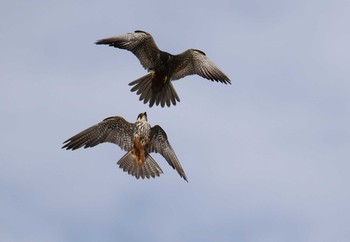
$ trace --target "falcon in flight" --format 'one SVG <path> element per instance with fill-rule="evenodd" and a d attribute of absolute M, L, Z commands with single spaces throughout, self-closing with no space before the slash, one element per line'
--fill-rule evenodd
<path fill-rule="evenodd" d="M 158 125 L 151 127 L 147 120 L 147 114 L 145 112 L 138 115 L 138 117 L 135 123 L 130 123 L 123 118 L 118 116 L 106 118 L 101 122 L 79 133 L 65 141 L 63 148 L 69 150 L 74 150 L 82 147 L 86 148 L 95 146 L 101 143 L 108 142 L 113 143 L 119 146 L 127 152 L 117 163 L 123 171 L 127 172 L 138 179 L 141 177 L 141 179 L 159 176 L 163 172 L 155 160 L 150 155 L 151 152 L 160 153 L 166 160 L 179 174 L 183 179 L 187 181 L 186 175 L 178 159 L 167 138 L 165 131 Z"/>
<path fill-rule="evenodd" d="M 204 52 L 196 49 L 189 49 L 177 55 L 173 55 L 163 51 L 158 48 L 152 36 L 148 33 L 143 31 L 138 30 L 133 33 L 129 33 L 104 39 L 99 40 L 95 43 L 99 45 L 103 44 L 131 51 L 139 60 L 142 66 L 150 73 L 128 84 L 132 86 L 131 91 L 140 95 L 139 100 L 145 103 L 149 102 L 151 108 L 154 104 L 163 106 L 167 105 L 169 108 L 171 104 L 176 105 L 176 101 L 180 100 L 171 82 L 182 78 L 188 75 L 192 75 L 196 74 L 212 81 L 220 82 L 226 84 L 231 84 L 230 80 L 212 61 L 208 59 Z"/>

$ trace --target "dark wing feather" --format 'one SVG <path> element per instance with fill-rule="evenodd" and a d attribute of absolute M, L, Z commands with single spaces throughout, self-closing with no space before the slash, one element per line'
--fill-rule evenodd
<path fill-rule="evenodd" d="M 122 35 L 99 40 L 95 44 L 103 44 L 130 51 L 138 58 L 141 64 L 145 69 L 149 69 L 154 68 L 157 61 L 159 57 L 159 53 L 160 51 L 155 42 L 153 38 L 150 34 L 143 31 L 135 31 L 134 33 L 130 33 Z"/>
<path fill-rule="evenodd" d="M 161 154 L 166 160 L 169 164 L 171 166 L 179 173 L 179 175 L 187 181 L 186 175 L 178 159 L 167 138 L 167 136 L 165 132 L 159 125 L 155 125 L 155 126 L 151 128 L 151 141 L 150 148 L 149 152 L 156 152 Z"/>
<path fill-rule="evenodd" d="M 108 142 L 113 143 L 119 145 L 123 149 L 128 151 L 132 148 L 133 142 L 133 132 L 134 124 L 127 122 L 124 118 L 116 116 L 108 118 L 97 124 L 81 132 L 65 141 L 62 148 L 75 150 L 76 149 L 83 147 L 85 148 L 92 147 L 104 142 Z"/>
<path fill-rule="evenodd" d="M 175 60 L 174 61 L 175 65 L 174 72 L 172 76 L 172 80 L 177 80 L 184 77 L 188 75 L 192 75 L 196 74 L 210 80 L 219 82 L 227 84 L 227 83 L 231 83 L 230 79 L 214 64 L 211 60 L 207 58 L 204 52 L 194 49 L 190 49 L 180 54 L 175 56 Z"/>

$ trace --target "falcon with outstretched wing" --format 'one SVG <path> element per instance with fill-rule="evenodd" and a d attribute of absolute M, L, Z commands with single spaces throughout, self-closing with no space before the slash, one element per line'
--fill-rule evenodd
<path fill-rule="evenodd" d="M 151 127 L 148 122 L 146 112 L 139 114 L 135 123 L 130 123 L 123 118 L 118 116 L 106 118 L 101 122 L 81 132 L 65 141 L 62 148 L 74 150 L 82 147 L 86 148 L 95 146 L 101 143 L 108 142 L 113 143 L 119 146 L 127 152 L 117 163 L 122 170 L 138 178 L 147 178 L 159 176 L 163 172 L 155 160 L 149 154 L 153 152 L 160 153 L 173 168 L 178 172 L 181 177 L 187 181 L 186 175 L 176 155 L 169 142 L 165 131 L 158 125 Z"/>
<path fill-rule="evenodd" d="M 130 51 L 138 58 L 142 66 L 150 72 L 150 73 L 136 80 L 129 83 L 132 92 L 136 92 L 140 96 L 139 99 L 146 103 L 151 107 L 155 104 L 164 107 L 166 104 L 169 108 L 171 104 L 176 105 L 176 101 L 180 101 L 179 97 L 174 88 L 171 81 L 177 80 L 189 75 L 196 74 L 212 81 L 220 82 L 226 84 L 231 84 L 230 79 L 206 56 L 204 52 L 196 49 L 189 49 L 178 55 L 174 55 L 160 50 L 157 46 L 152 36 L 148 33 L 143 31 L 137 30 L 136 32 L 99 40 L 95 43 L 99 45 L 103 44 Z"/>

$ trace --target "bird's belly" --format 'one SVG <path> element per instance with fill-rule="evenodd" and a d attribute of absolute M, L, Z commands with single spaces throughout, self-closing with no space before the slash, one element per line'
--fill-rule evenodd
<path fill-rule="evenodd" d="M 168 73 L 162 71 L 156 70 L 152 72 L 152 90 L 154 91 L 158 91 L 162 89 L 168 82 L 170 78 L 169 77 Z"/>
<path fill-rule="evenodd" d="M 145 159 L 146 154 L 144 146 L 141 143 L 139 135 L 134 138 L 134 145 L 131 152 L 133 159 L 136 165 L 140 167 L 143 166 Z"/>

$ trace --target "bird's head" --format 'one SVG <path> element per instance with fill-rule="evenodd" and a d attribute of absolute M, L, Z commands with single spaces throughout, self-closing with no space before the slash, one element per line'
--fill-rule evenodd
<path fill-rule="evenodd" d="M 144 113 L 140 113 L 137 118 L 137 121 L 146 121 L 147 123 L 147 114 L 145 111 Z"/>

